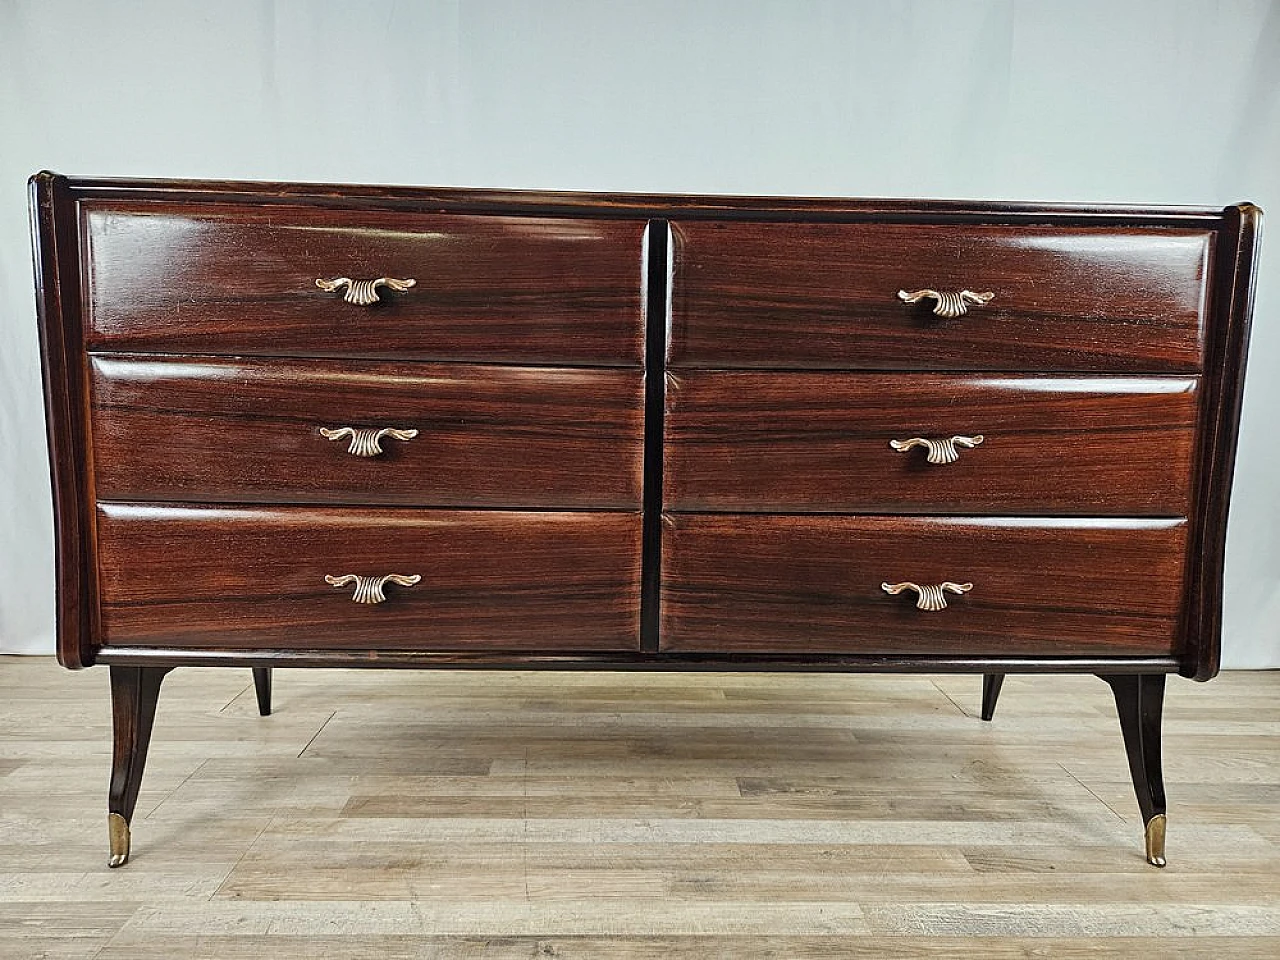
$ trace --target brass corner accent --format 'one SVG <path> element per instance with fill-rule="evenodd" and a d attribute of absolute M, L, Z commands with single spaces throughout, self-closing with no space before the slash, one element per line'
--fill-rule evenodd
<path fill-rule="evenodd" d="M 927 451 L 926 462 L 933 464 L 947 464 L 956 462 L 959 458 L 959 448 L 971 449 L 984 442 L 984 436 L 980 434 L 972 436 L 954 436 L 949 438 L 933 439 L 915 437 L 904 440 L 889 440 L 889 446 L 896 451 L 905 452 L 917 447 L 925 447 Z"/>
<path fill-rule="evenodd" d="M 1162 813 L 1153 816 L 1145 825 L 1145 841 L 1147 862 L 1156 867 L 1165 867 L 1167 862 L 1165 856 L 1166 820 L 1166 815 Z"/>
<path fill-rule="evenodd" d="M 345 288 L 344 301 L 356 305 L 367 306 L 379 301 L 378 289 L 383 286 L 400 293 L 416 286 L 416 279 L 411 278 L 403 279 L 385 277 L 369 280 L 358 280 L 346 277 L 339 277 L 331 280 L 319 278 L 315 280 L 316 286 L 327 292 L 333 292 Z"/>
<path fill-rule="evenodd" d="M 906 590 L 911 590 L 917 593 L 916 609 L 933 612 L 945 609 L 948 605 L 944 593 L 963 594 L 973 590 L 973 584 L 945 581 L 939 584 L 920 585 L 912 582 L 904 582 L 893 584 L 886 582 L 881 584 L 882 590 L 891 595 L 897 595 Z"/>
<path fill-rule="evenodd" d="M 970 305 L 979 306 L 989 303 L 995 296 L 993 292 L 975 292 L 967 289 L 956 292 L 925 289 L 909 292 L 901 288 L 897 295 L 899 299 L 907 303 L 915 303 L 928 297 L 936 301 L 932 312 L 939 317 L 954 318 L 966 315 Z"/>
<path fill-rule="evenodd" d="M 339 587 L 355 583 L 355 590 L 351 600 L 363 604 L 377 604 L 388 600 L 383 590 L 388 583 L 394 583 L 401 586 L 408 587 L 418 584 L 423 578 L 419 575 L 409 575 L 391 574 L 379 576 L 367 576 L 351 574 L 337 576 L 327 575 L 323 579 L 332 586 Z"/>
<path fill-rule="evenodd" d="M 121 866 L 129 861 L 131 843 L 130 826 L 127 820 L 120 814 L 112 812 L 108 817 L 110 854 L 108 862 L 108 866 L 113 868 Z"/>
<path fill-rule="evenodd" d="M 418 436 L 419 431 L 415 429 L 375 428 L 357 428 L 347 427 L 327 428 L 321 427 L 318 432 L 327 439 L 336 441 L 344 438 L 351 437 L 347 452 L 355 456 L 367 458 L 377 456 L 383 453 L 381 442 L 385 437 L 403 441 L 408 441 Z"/>

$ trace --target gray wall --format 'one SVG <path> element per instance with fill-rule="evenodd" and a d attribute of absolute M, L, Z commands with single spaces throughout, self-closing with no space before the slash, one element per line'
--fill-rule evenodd
<path fill-rule="evenodd" d="M 1112 0 L 1071 3 L 944 0 L 700 2 L 696 0 L 475 2 L 123 2 L 0 0 L 0 553 L 0 651 L 52 650 L 52 548 L 23 181 L 41 167 L 83 175 L 241 178 L 575 189 L 1223 204 L 1249 198 L 1280 216 L 1280 4 L 1252 0 Z M 1280 454 L 1269 433 L 1280 408 L 1280 237 L 1264 253 L 1228 556 L 1225 661 L 1234 666 L 1280 665 Z"/>

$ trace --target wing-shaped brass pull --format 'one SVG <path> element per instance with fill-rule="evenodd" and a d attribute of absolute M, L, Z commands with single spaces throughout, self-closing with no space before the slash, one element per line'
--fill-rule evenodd
<path fill-rule="evenodd" d="M 319 433 L 327 439 L 336 441 L 350 436 L 348 453 L 365 458 L 377 456 L 384 452 L 380 442 L 387 437 L 403 441 L 407 441 L 416 437 L 419 431 L 414 429 L 338 427 L 340 428 L 320 428 Z"/>
<path fill-rule="evenodd" d="M 993 292 L 975 292 L 967 289 L 956 292 L 923 289 L 912 292 L 899 290 L 897 296 L 906 303 L 915 303 L 925 298 L 931 298 L 936 301 L 933 310 L 934 314 L 941 317 L 952 318 L 963 316 L 968 312 L 969 305 L 985 305 L 995 297 Z"/>
<path fill-rule="evenodd" d="M 959 457 L 958 447 L 971 448 L 983 443 L 984 435 L 969 436 L 954 436 L 949 438 L 931 439 L 915 437 L 904 440 L 890 440 L 889 445 L 896 451 L 905 452 L 917 447 L 925 447 L 927 451 L 926 462 L 936 464 L 948 464 L 957 461 Z"/>
<path fill-rule="evenodd" d="M 402 292 L 417 285 L 415 278 L 401 279 L 386 277 L 369 280 L 358 280 L 345 277 L 339 277 L 331 280 L 315 279 L 316 286 L 327 292 L 334 292 L 345 287 L 344 300 L 349 303 L 366 306 L 379 301 L 378 289 L 383 286 L 395 291 Z"/>
<path fill-rule="evenodd" d="M 914 590 L 918 595 L 916 605 L 918 609 L 928 611 L 940 611 L 948 606 L 944 593 L 963 594 L 973 589 L 973 583 L 960 583 L 945 581 L 936 585 L 920 585 L 910 582 L 891 584 L 887 582 L 881 584 L 881 588 L 888 594 L 897 595 L 906 590 Z"/>
<path fill-rule="evenodd" d="M 420 575 L 409 575 L 391 574 L 379 576 L 368 576 L 347 574 L 338 576 L 326 575 L 324 579 L 329 584 L 335 587 L 341 587 L 355 583 L 355 590 L 352 600 L 357 603 L 368 604 L 383 603 L 387 598 L 383 590 L 387 583 L 394 583 L 401 586 L 408 587 L 418 584 L 422 579 Z"/>

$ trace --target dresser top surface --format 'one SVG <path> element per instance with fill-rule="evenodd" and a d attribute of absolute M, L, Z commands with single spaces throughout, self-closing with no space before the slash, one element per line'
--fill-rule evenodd
<path fill-rule="evenodd" d="M 59 181 L 84 198 L 189 202 L 311 203 L 330 206 L 369 205 L 384 207 L 438 205 L 440 209 L 538 214 L 570 210 L 579 215 L 709 218 L 726 217 L 784 219 L 801 213 L 807 219 L 893 219 L 901 217 L 945 221 L 1034 222 L 1046 219 L 1057 223 L 1100 224 L 1137 223 L 1154 226 L 1213 226 L 1230 210 L 1260 210 L 1247 201 L 1230 207 L 1020 202 L 948 199 L 854 198 L 575 192 L 478 188 L 167 179 L 126 179 L 66 177 L 46 171 L 33 175 L 32 184 L 42 180 Z"/>

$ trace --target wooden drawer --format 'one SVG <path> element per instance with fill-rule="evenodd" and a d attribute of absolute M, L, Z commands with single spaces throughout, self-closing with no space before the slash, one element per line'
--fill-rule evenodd
<path fill-rule="evenodd" d="M 1183 583 L 1186 524 L 1183 520 L 936 518 L 680 515 L 665 520 L 663 549 L 661 647 L 669 651 L 976 655 L 1168 655 L 1175 649 Z M 892 597 L 881 586 L 906 581 L 922 584 L 973 583 L 970 593 L 946 596 L 946 609 L 918 610 L 911 590 Z"/>
<path fill-rule="evenodd" d="M 94 471 L 98 496 L 103 499 L 636 509 L 641 505 L 643 445 L 643 381 L 641 371 L 624 370 L 248 359 L 174 358 L 102 355 L 90 358 Z M 352 437 L 326 439 L 319 430 L 343 428 L 417 430 L 411 440 L 383 439 L 377 456 L 352 455 Z"/>
<path fill-rule="evenodd" d="M 664 480 L 666 509 L 680 511 L 1050 514 L 1180 516 L 1188 513 L 1198 391 L 1197 377 L 1004 377 L 985 375 L 689 372 L 668 378 Z M 982 439 L 974 448 L 894 450 L 889 441 L 917 438 L 947 440 L 957 436 Z M 956 453 L 954 462 L 927 462 Z"/>
<path fill-rule="evenodd" d="M 640 558 L 640 515 L 311 508 L 189 507 L 146 504 L 100 504 L 97 517 L 101 626 L 106 644 L 241 649 L 280 647 L 295 649 L 585 651 L 638 649 Z M 356 585 L 330 586 L 325 576 L 420 575 L 417 585 L 385 587 L 386 602 L 355 603 Z"/>
<path fill-rule="evenodd" d="M 372 357 L 595 365 L 639 365 L 643 354 L 643 221 L 434 214 L 200 204 L 171 205 L 98 202 L 85 206 L 81 225 L 87 272 L 87 337 L 90 348 L 148 352 Z M 383 288 L 371 306 L 345 302 L 345 291 L 324 292 L 315 281 L 339 279 L 412 278 L 417 284 L 401 293 Z"/>
<path fill-rule="evenodd" d="M 1201 366 L 1207 268 L 1213 234 L 1199 230 L 874 223 L 779 223 L 694 221 L 673 223 L 672 333 L 668 356 L 673 365 L 691 367 L 857 368 L 1098 371 L 1195 371 Z M 934 300 L 907 305 L 897 294 L 921 290 L 993 292 L 990 304 L 970 307 L 966 315 L 944 320 L 933 313 Z"/>

